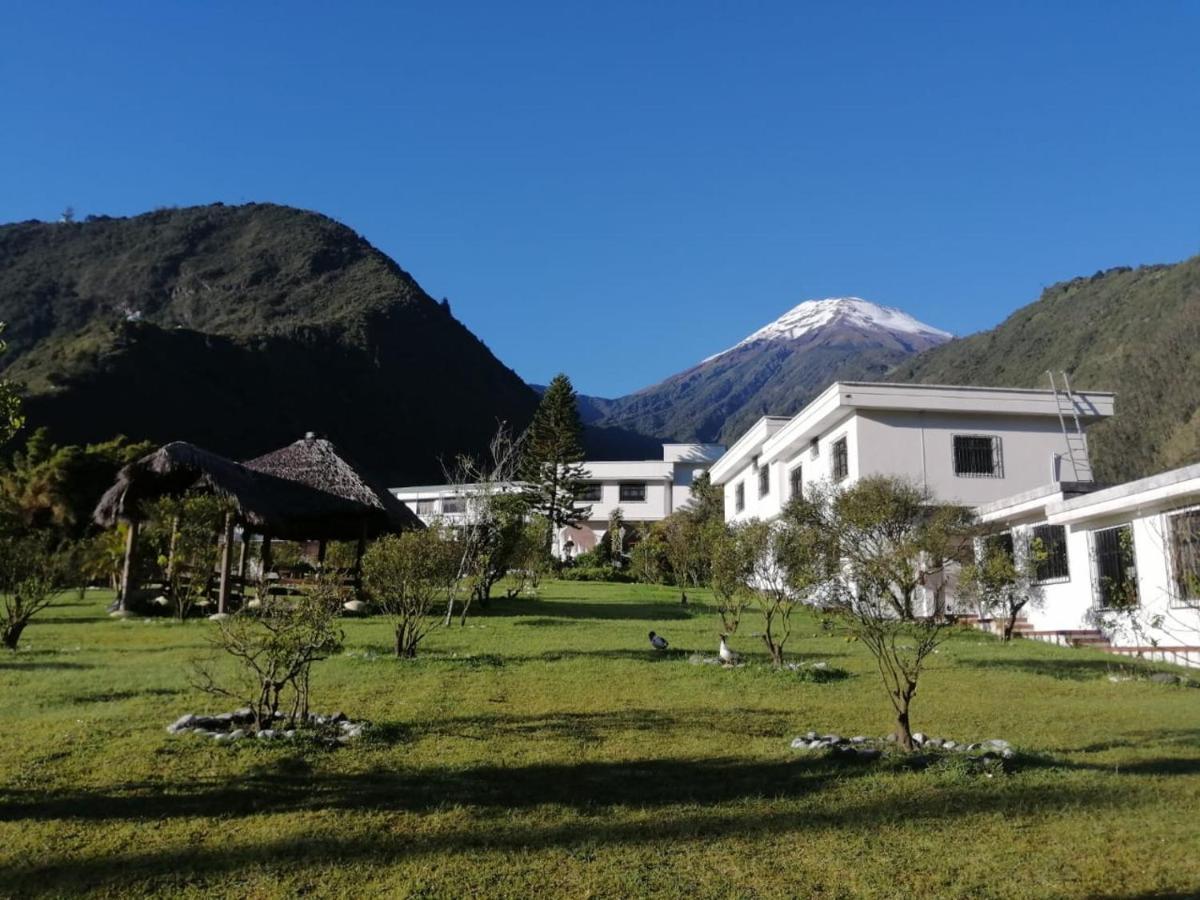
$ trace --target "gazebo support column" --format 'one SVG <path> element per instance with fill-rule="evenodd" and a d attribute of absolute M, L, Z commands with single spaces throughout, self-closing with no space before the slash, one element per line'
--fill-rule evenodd
<path fill-rule="evenodd" d="M 220 584 L 218 598 L 218 614 L 226 614 L 230 590 L 234 529 L 235 521 L 234 514 L 231 512 L 226 514 L 224 530 L 224 542 L 221 557 Z"/>
<path fill-rule="evenodd" d="M 319 566 L 323 566 L 326 557 L 327 547 L 327 542 L 325 539 L 321 539 L 318 543 L 317 561 Z"/>
<path fill-rule="evenodd" d="M 123 612 L 128 611 L 129 600 L 133 589 L 134 569 L 133 569 L 140 524 L 136 519 L 128 522 L 128 529 L 122 573 L 118 611 Z"/>
<path fill-rule="evenodd" d="M 172 583 L 175 572 L 176 558 L 176 552 L 178 543 L 180 527 L 180 517 L 175 515 L 172 519 L 170 539 L 166 569 L 167 586 L 169 591 Z"/>
<path fill-rule="evenodd" d="M 363 600 L 363 593 L 362 563 L 366 548 L 367 540 L 367 534 L 366 525 L 364 524 L 357 543 L 355 562 L 353 573 L 354 587 L 356 599 Z"/>
<path fill-rule="evenodd" d="M 246 580 L 248 560 L 248 548 L 250 536 L 247 530 L 243 529 L 242 539 L 240 543 L 239 551 L 238 572 L 238 583 L 240 593 L 244 603 L 246 595 Z"/>

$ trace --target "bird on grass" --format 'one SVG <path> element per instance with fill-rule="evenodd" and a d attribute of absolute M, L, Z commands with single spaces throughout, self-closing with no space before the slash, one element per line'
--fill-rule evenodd
<path fill-rule="evenodd" d="M 727 634 L 720 634 L 719 657 L 722 663 L 727 666 L 736 665 L 740 659 L 739 655 L 730 648 L 727 643 Z"/>
<path fill-rule="evenodd" d="M 669 644 L 667 640 L 653 631 L 649 631 L 649 639 L 653 648 L 660 651 L 668 649 Z"/>

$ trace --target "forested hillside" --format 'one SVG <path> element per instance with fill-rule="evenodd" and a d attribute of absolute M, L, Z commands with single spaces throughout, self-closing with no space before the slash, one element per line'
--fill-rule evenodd
<path fill-rule="evenodd" d="M 894 380 L 1035 387 L 1048 387 L 1047 370 L 1067 370 L 1075 388 L 1117 391 L 1117 415 L 1091 430 L 1092 451 L 1098 479 L 1117 482 L 1200 460 L 1200 256 L 1177 264 L 1114 269 L 1050 286 L 1039 300 L 1019 310 L 994 329 L 934 348 L 902 364 L 889 376 Z"/>

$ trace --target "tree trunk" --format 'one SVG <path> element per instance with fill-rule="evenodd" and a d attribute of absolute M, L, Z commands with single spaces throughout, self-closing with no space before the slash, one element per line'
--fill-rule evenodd
<path fill-rule="evenodd" d="M 1002 641 L 1007 642 L 1011 640 L 1015 627 L 1018 612 L 1013 612 L 1006 618 L 1002 637 Z"/>
<path fill-rule="evenodd" d="M 11 650 L 16 651 L 20 637 L 27 624 L 24 620 L 18 622 L 6 624 L 0 636 L 4 646 Z"/>
<path fill-rule="evenodd" d="M 896 733 L 897 741 L 902 748 L 907 752 L 911 752 L 914 748 L 911 729 L 909 721 L 908 702 L 904 700 L 902 710 L 897 713 L 897 729 Z"/>
<path fill-rule="evenodd" d="M 680 603 L 683 607 L 688 605 L 688 599 L 685 590 L 681 588 L 681 598 Z"/>
<path fill-rule="evenodd" d="M 218 614 L 226 614 L 231 585 L 233 540 L 234 534 L 235 520 L 233 512 L 228 512 L 225 517 L 224 532 L 224 540 L 220 564 L 220 579 L 218 593 Z"/>
<path fill-rule="evenodd" d="M 123 612 L 128 610 L 130 597 L 134 587 L 133 583 L 134 575 L 134 560 L 140 523 L 136 519 L 128 522 L 128 529 L 124 561 L 122 571 L 119 604 L 118 609 Z"/>

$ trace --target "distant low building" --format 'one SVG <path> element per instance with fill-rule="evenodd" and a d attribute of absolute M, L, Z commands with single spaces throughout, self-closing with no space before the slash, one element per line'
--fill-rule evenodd
<path fill-rule="evenodd" d="M 697 476 L 708 469 L 726 450 L 722 445 L 699 443 L 669 443 L 663 445 L 662 460 L 612 461 L 588 461 L 584 463 L 588 488 L 582 501 L 591 507 L 590 517 L 575 528 L 563 528 L 555 538 L 556 551 L 567 556 L 592 549 L 607 530 L 609 517 L 619 507 L 626 522 L 644 524 L 662 520 L 691 501 L 691 485 Z M 391 488 L 391 492 L 427 523 L 440 520 L 452 525 L 467 514 L 470 497 L 477 487 L 442 484 Z M 520 484 L 505 484 L 499 488 L 508 491 L 520 490 Z"/>

